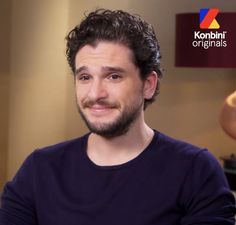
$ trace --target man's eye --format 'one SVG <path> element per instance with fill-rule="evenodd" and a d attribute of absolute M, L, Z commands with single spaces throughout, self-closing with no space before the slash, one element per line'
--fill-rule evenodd
<path fill-rule="evenodd" d="M 109 77 L 109 79 L 114 80 L 122 79 L 120 78 L 122 77 L 118 74 L 111 74 Z"/>
<path fill-rule="evenodd" d="M 86 81 L 90 79 L 90 76 L 88 75 L 81 75 L 80 77 L 79 75 L 79 80 L 84 81 Z"/>

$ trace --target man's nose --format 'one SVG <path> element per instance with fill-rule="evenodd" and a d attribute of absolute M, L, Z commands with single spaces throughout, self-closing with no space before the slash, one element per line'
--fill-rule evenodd
<path fill-rule="evenodd" d="M 106 86 L 102 80 L 94 80 L 90 88 L 89 92 L 88 96 L 89 95 L 90 100 L 97 101 L 97 100 L 107 98 L 108 94 Z"/>

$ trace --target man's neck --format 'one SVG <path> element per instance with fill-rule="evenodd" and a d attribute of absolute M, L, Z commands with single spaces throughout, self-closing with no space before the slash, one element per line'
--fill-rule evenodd
<path fill-rule="evenodd" d="M 139 155 L 148 145 L 151 141 L 155 132 L 144 123 L 140 123 L 132 124 L 130 128 L 126 134 L 113 138 L 108 139 L 96 134 L 92 133 L 89 137 L 88 141 L 87 154 L 91 161 L 98 165 L 102 166 L 106 166 L 117 165 L 125 163 L 133 159 Z"/>

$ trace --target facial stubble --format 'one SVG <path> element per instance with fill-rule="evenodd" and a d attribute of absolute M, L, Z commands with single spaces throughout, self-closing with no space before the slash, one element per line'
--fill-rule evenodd
<path fill-rule="evenodd" d="M 120 115 L 119 115 L 111 122 L 98 123 L 89 121 L 89 120 L 85 114 L 81 109 L 81 108 L 77 102 L 78 111 L 90 131 L 98 135 L 102 136 L 106 138 L 112 138 L 120 136 L 126 134 L 131 126 L 140 114 L 143 109 L 143 100 L 140 95 L 140 97 L 137 101 L 125 107 L 123 111 L 120 111 Z M 114 110 L 119 110 L 114 107 L 113 111 Z M 90 106 L 93 104 L 86 104 Z M 98 103 L 101 104 L 101 101 Z"/>

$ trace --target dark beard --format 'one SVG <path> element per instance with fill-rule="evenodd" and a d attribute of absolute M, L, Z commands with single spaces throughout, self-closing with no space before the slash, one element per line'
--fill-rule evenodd
<path fill-rule="evenodd" d="M 129 107 L 113 122 L 104 124 L 97 126 L 94 124 L 89 122 L 85 115 L 81 110 L 79 106 L 78 105 L 78 110 L 82 118 L 85 122 L 89 130 L 94 133 L 104 137 L 107 138 L 112 138 L 117 137 L 123 135 L 129 131 L 130 126 L 136 119 L 140 113 L 143 107 L 143 102 L 142 100 L 138 106 L 134 105 L 133 105 Z"/>

